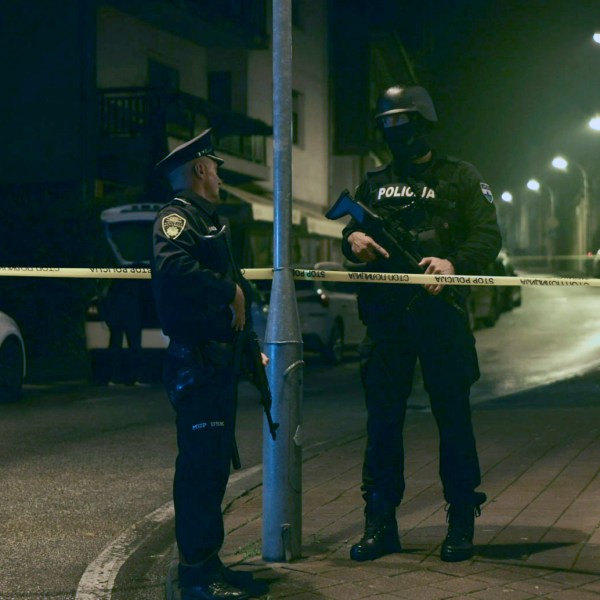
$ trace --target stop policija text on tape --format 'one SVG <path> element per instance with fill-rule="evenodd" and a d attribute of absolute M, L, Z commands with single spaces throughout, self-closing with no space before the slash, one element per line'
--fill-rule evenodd
<path fill-rule="evenodd" d="M 435 284 L 482 286 L 525 286 L 548 287 L 564 286 L 573 287 L 600 287 L 600 279 L 545 277 L 448 275 L 366 272 L 358 271 L 333 271 L 310 269 L 294 269 L 292 271 L 294 279 L 363 283 L 412 284 L 424 285 Z M 0 276 L 60 277 L 73 278 L 124 278 L 147 279 L 151 278 L 151 269 L 138 267 L 96 268 L 29 267 L 0 267 Z M 274 268 L 241 269 L 247 279 L 256 280 L 267 280 L 273 278 Z"/>

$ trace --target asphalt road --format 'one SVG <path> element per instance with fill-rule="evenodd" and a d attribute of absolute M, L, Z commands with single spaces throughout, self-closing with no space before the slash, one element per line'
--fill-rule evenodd
<path fill-rule="evenodd" d="M 76 382 L 50 386 L 27 386 L 21 403 L 0 406 L 0 589 L 0 599 L 74 599 L 82 574 L 103 549 L 133 524 L 170 501 L 175 448 L 173 414 L 161 388 L 102 388 Z M 476 333 L 483 376 L 473 391 L 474 402 L 482 402 L 521 389 L 527 389 L 580 373 L 600 361 L 599 291 L 594 289 L 524 289 L 524 306 L 504 315 L 494 328 Z M 303 415 L 306 449 L 363 431 L 365 417 L 356 358 L 333 369 L 322 364 L 318 358 L 308 356 L 305 370 Z M 262 428 L 262 414 L 255 391 L 246 384 L 242 386 L 238 424 L 238 440 L 244 470 L 261 463 L 260 432 Z M 418 382 L 410 405 L 416 410 L 426 410 L 426 398 Z M 155 588 L 134 597 L 158 597 L 162 592 Z M 163 535 L 171 539 L 170 529 Z"/>

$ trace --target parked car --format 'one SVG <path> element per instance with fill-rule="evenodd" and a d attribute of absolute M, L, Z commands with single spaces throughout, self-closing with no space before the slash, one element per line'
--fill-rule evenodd
<path fill-rule="evenodd" d="M 472 286 L 469 301 L 469 315 L 471 323 L 473 329 L 484 327 L 493 327 L 501 314 L 521 305 L 522 301 L 521 286 Z M 516 273 L 506 250 L 502 250 L 494 262 L 487 266 L 482 272 L 482 276 L 515 276 Z"/>
<path fill-rule="evenodd" d="M 522 288 L 518 285 L 512 286 L 499 286 L 500 300 L 500 308 L 502 312 L 506 312 L 522 305 Z M 517 275 L 507 250 L 502 249 L 493 265 L 493 274 L 497 276 L 515 276 Z"/>
<path fill-rule="evenodd" d="M 0 312 L 0 402 L 10 402 L 18 400 L 21 394 L 22 385 L 26 372 L 26 360 L 25 347 L 21 332 L 16 322 L 4 312 Z"/>
<path fill-rule="evenodd" d="M 358 317 L 358 308 L 354 284 L 347 282 L 337 282 L 317 280 L 296 280 L 295 286 L 302 336 L 305 350 L 320 353 L 326 361 L 332 364 L 339 364 L 343 359 L 345 348 L 356 347 L 364 339 L 365 327 Z M 311 270 L 326 270 L 330 271 L 345 270 L 338 262 L 321 262 L 310 266 L 298 266 L 298 268 L 307 268 Z M 265 294 L 266 302 L 270 300 L 271 281 L 257 281 L 258 288 Z"/>
<path fill-rule="evenodd" d="M 156 204 L 131 204 L 108 209 L 101 213 L 105 236 L 112 250 L 117 266 L 149 266 L 152 252 L 151 244 L 153 223 L 160 205 Z M 156 381 L 160 379 L 163 355 L 169 343 L 169 339 L 161 330 L 154 301 L 150 279 L 140 279 L 140 286 L 142 334 L 141 339 L 142 353 L 139 377 L 140 381 Z M 113 375 L 110 371 L 108 348 L 110 335 L 110 331 L 106 322 L 105 303 L 111 280 L 104 280 L 98 293 L 87 305 L 85 328 L 86 346 L 90 354 L 93 381 L 106 384 Z M 252 308 L 254 327 L 260 339 L 264 338 L 268 306 L 256 287 L 251 283 L 254 294 Z M 122 344 L 126 348 L 126 338 Z M 126 378 L 117 376 L 117 380 Z"/>
<path fill-rule="evenodd" d="M 469 319 L 473 330 L 482 328 L 493 327 L 500 316 L 501 312 L 499 305 L 500 302 L 498 288 L 494 286 L 471 286 L 471 292 L 468 305 Z M 484 272 L 483 274 L 489 274 Z"/>

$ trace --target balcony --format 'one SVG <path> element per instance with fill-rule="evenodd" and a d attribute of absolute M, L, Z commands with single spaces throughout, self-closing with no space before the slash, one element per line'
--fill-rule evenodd
<path fill-rule="evenodd" d="M 101 155 L 112 155 L 113 165 L 115 153 L 122 154 L 134 148 L 139 152 L 144 146 L 150 155 L 149 163 L 154 163 L 177 145 L 194 137 L 209 127 L 213 127 L 213 141 L 217 150 L 221 152 L 226 161 L 223 169 L 231 172 L 235 182 L 269 178 L 269 170 L 266 164 L 266 137 L 272 135 L 272 127 L 261 121 L 239 113 L 222 109 L 201 98 L 180 91 L 168 91 L 146 88 L 111 88 L 99 90 L 99 131 Z"/>

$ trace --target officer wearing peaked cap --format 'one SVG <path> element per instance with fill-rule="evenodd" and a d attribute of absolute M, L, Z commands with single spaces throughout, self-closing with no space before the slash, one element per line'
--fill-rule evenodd
<path fill-rule="evenodd" d="M 439 295 L 444 285 L 421 286 L 362 284 L 358 297 L 361 316 L 367 327 L 367 342 L 363 346 L 361 371 L 368 413 L 367 436 L 362 485 L 366 522 L 364 537 L 350 549 L 353 561 L 372 560 L 401 549 L 395 512 L 405 492 L 403 426 L 417 358 L 421 365 L 425 385 L 440 434 L 440 474 L 448 510 L 449 529 L 441 550 L 442 561 L 463 561 L 473 555 L 474 518 L 486 497 L 475 489 L 480 485 L 480 473 L 469 403 L 470 387 L 479 377 L 475 341 L 468 324 L 465 298 L 462 307 L 445 302 Z M 477 274 L 497 256 L 501 242 L 491 191 L 474 167 L 467 162 L 443 156 L 431 148 L 427 134 L 438 118 L 428 91 L 419 86 L 395 85 L 384 91 L 377 102 L 376 122 L 393 157 L 390 163 L 367 173 L 355 196 L 383 218 L 389 231 L 409 231 L 413 252 L 423 257 L 419 264 L 427 275 Z M 409 266 L 390 261 L 389 251 L 361 230 L 360 224 L 353 219 L 343 231 L 343 252 L 351 262 L 369 262 L 368 271 L 412 271 Z"/>
<path fill-rule="evenodd" d="M 168 395 L 176 413 L 178 451 L 173 488 L 177 544 L 179 549 L 179 582 L 182 600 L 240 600 L 266 592 L 263 585 L 248 574 L 227 569 L 220 561 L 219 552 L 225 537 L 221 507 L 229 475 L 234 448 L 235 389 L 237 384 L 233 360 L 233 343 L 236 332 L 242 330 L 250 318 L 250 303 L 247 285 L 233 259 L 226 223 L 215 213 L 221 182 L 217 169 L 224 161 L 215 154 L 209 130 L 176 148 L 156 165 L 157 170 L 168 179 L 175 197 L 158 212 L 153 231 L 153 286 L 158 313 L 163 331 L 170 339 L 164 367 L 164 380 Z"/>
<path fill-rule="evenodd" d="M 156 170 L 160 173 L 168 176 L 173 171 L 186 163 L 200 157 L 205 156 L 211 159 L 220 167 L 225 161 L 217 156 L 213 148 L 210 134 L 211 130 L 209 129 L 187 142 L 180 145 L 157 163 Z"/>

